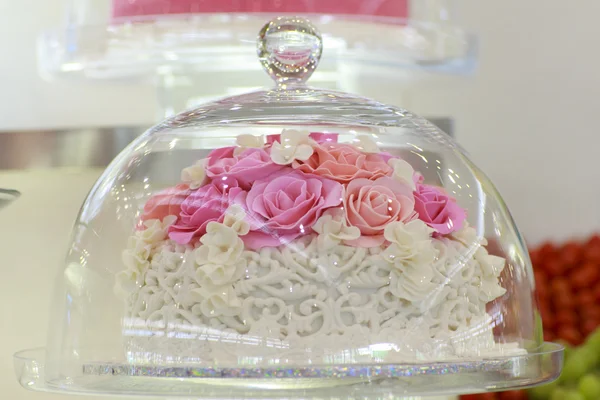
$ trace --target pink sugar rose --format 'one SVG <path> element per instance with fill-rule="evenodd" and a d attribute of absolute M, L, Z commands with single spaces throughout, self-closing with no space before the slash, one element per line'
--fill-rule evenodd
<path fill-rule="evenodd" d="M 429 185 L 422 184 L 418 184 L 415 193 L 415 210 L 418 214 L 418 218 L 434 229 L 439 234 L 448 234 L 461 229 L 466 218 L 466 211 L 458 205 L 455 199 L 444 192 L 441 188 Z"/>
<path fill-rule="evenodd" d="M 363 153 L 357 148 L 350 144 L 324 143 L 315 147 L 313 155 L 306 161 L 296 161 L 292 164 L 293 168 L 306 173 L 311 173 L 329 178 L 342 183 L 347 183 L 360 178 L 364 178 L 374 180 L 384 176 L 392 175 L 393 170 L 379 154 L 367 154 Z"/>
<path fill-rule="evenodd" d="M 235 179 L 228 177 L 224 177 L 215 180 L 208 184 L 192 192 L 181 205 L 180 218 L 169 229 L 169 238 L 180 244 L 186 244 L 205 234 L 208 223 L 213 221 L 222 222 L 224 218 L 225 212 L 230 205 L 235 204 L 237 198 L 243 199 L 245 191 L 239 187 L 238 183 Z"/>
<path fill-rule="evenodd" d="M 309 137 L 318 143 L 326 143 L 324 142 L 333 143 L 337 143 L 338 139 L 338 133 L 327 133 L 313 132 L 309 134 Z M 281 134 L 276 134 L 274 135 L 268 135 L 266 138 L 267 145 L 271 145 L 275 142 L 280 142 Z"/>
<path fill-rule="evenodd" d="M 311 228 L 326 209 L 340 205 L 342 201 L 343 186 L 337 182 L 318 176 L 306 174 L 287 168 L 274 176 L 255 182 L 246 197 L 246 206 L 249 213 L 248 220 L 252 230 L 246 235 L 242 237 L 247 247 L 253 250 L 268 246 L 272 247 L 287 243 L 304 234 L 311 232 Z"/>
<path fill-rule="evenodd" d="M 141 222 L 153 219 L 163 220 L 167 216 L 172 215 L 179 216 L 182 204 L 185 200 L 192 192 L 187 184 L 180 184 L 176 186 L 168 188 L 156 194 L 149 199 L 144 206 L 143 212 L 141 216 Z M 145 229 L 143 223 L 139 225 L 141 229 Z"/>
<path fill-rule="evenodd" d="M 395 221 L 408 222 L 416 217 L 414 210 L 415 200 L 411 189 L 408 185 L 389 177 L 382 177 L 373 181 L 363 178 L 353 180 L 348 184 L 344 196 L 344 207 L 346 211 L 346 218 L 349 225 L 358 227 L 361 233 L 361 237 L 347 243 L 361 247 L 375 247 L 384 243 L 385 239 L 383 235 L 385 227 L 390 223 Z"/>
<path fill-rule="evenodd" d="M 267 177 L 280 170 L 283 166 L 273 163 L 269 155 L 264 149 L 254 148 L 245 149 L 240 155 L 234 155 L 235 147 L 224 147 L 226 148 L 216 149 L 209 154 L 206 169 L 207 176 L 214 180 L 221 179 L 224 177 L 230 177 L 238 181 L 240 187 L 246 190 L 249 189 L 254 181 Z"/>

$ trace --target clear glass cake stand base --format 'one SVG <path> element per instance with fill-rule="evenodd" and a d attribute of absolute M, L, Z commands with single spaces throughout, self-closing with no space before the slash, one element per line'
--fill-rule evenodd
<path fill-rule="evenodd" d="M 54 380 L 47 380 L 44 375 L 44 349 L 27 350 L 16 354 L 14 360 L 16 373 L 21 385 L 29 390 L 63 393 L 123 396 L 150 396 L 156 398 L 223 399 L 403 399 L 413 396 L 428 396 L 508 390 L 530 387 L 550 382 L 557 378 L 562 368 L 563 348 L 559 344 L 545 343 L 536 351 L 524 355 L 487 359 L 432 363 L 317 366 L 296 368 L 288 366 L 261 368 L 224 368 L 139 366 L 128 364 L 83 364 L 80 376 Z"/>

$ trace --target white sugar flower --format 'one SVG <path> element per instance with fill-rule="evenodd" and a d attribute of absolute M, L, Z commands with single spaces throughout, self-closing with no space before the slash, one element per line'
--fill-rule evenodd
<path fill-rule="evenodd" d="M 437 255 L 437 251 L 430 236 L 433 230 L 419 220 L 414 220 L 407 223 L 398 222 L 394 222 L 387 225 L 384 231 L 384 237 L 391 243 L 382 253 L 382 257 L 387 261 L 395 265 L 396 269 L 401 269 L 408 264 L 419 268 L 432 265 Z"/>
<path fill-rule="evenodd" d="M 210 264 L 225 265 L 233 265 L 237 263 L 244 249 L 244 243 L 233 229 L 220 223 L 212 222 L 207 225 L 207 233 L 200 238 L 202 245 L 195 250 L 195 255 L 197 264 L 202 265 Z"/>
<path fill-rule="evenodd" d="M 163 229 L 162 222 L 158 219 L 151 219 L 144 222 L 145 229 L 136 232 L 136 236 L 140 238 L 143 241 L 149 244 L 153 244 L 161 241 L 165 239 L 167 234 L 166 230 Z"/>
<path fill-rule="evenodd" d="M 387 162 L 393 169 L 393 178 L 409 186 L 413 191 L 417 188 L 413 177 L 415 172 L 413 168 L 409 163 L 404 160 L 396 158 L 392 158 Z"/>
<path fill-rule="evenodd" d="M 407 223 L 395 222 L 388 225 L 384 231 L 384 236 L 391 244 L 380 254 L 386 261 L 392 264 L 392 272 L 390 276 L 390 292 L 397 297 L 413 302 L 423 302 L 438 286 L 432 282 L 434 275 L 434 267 L 439 251 L 435 245 L 440 243 L 431 237 L 433 230 L 420 220 L 414 220 Z"/>
<path fill-rule="evenodd" d="M 149 264 L 148 259 L 153 246 L 143 241 L 140 237 L 133 236 L 129 238 L 127 247 L 122 254 L 122 260 L 124 264 L 129 270 L 142 272 Z"/>
<path fill-rule="evenodd" d="M 169 227 L 175 223 L 178 217 L 175 215 L 169 215 L 165 217 L 164 217 L 162 221 L 162 226 L 163 230 L 167 231 Z"/>
<path fill-rule="evenodd" d="M 407 247 L 414 246 L 414 244 L 420 241 L 429 241 L 434 230 L 428 226 L 421 220 L 415 219 L 415 220 L 405 223 L 398 221 L 393 222 L 387 225 L 384 230 L 384 236 L 386 240 L 397 245 Z"/>
<path fill-rule="evenodd" d="M 149 244 L 154 244 L 164 240 L 167 238 L 168 230 L 169 226 L 173 224 L 176 220 L 178 216 L 170 215 L 161 220 L 157 219 L 153 219 L 144 221 L 145 229 L 136 232 L 136 236 L 145 242 Z"/>
<path fill-rule="evenodd" d="M 150 262 L 146 259 L 141 257 L 140 254 L 136 253 L 131 250 L 124 250 L 121 256 L 123 263 L 128 270 L 133 271 L 142 271 L 146 270 L 150 266 Z"/>
<path fill-rule="evenodd" d="M 236 142 L 238 146 L 234 150 L 234 155 L 238 155 L 247 149 L 252 148 L 262 148 L 264 145 L 264 136 L 256 136 L 249 134 L 243 134 L 236 137 Z"/>
<path fill-rule="evenodd" d="M 181 179 L 183 182 L 188 184 L 191 189 L 196 189 L 202 186 L 205 180 L 206 176 L 206 170 L 205 172 L 206 164 L 206 158 L 198 161 L 192 166 L 183 169 L 181 173 Z"/>
<path fill-rule="evenodd" d="M 504 258 L 488 254 L 487 250 L 483 247 L 479 247 L 475 253 L 475 258 L 479 263 L 481 267 L 484 277 L 491 277 L 495 278 L 499 277 L 501 273 L 505 266 L 506 261 Z"/>
<path fill-rule="evenodd" d="M 458 231 L 452 233 L 452 238 L 460 242 L 464 245 L 470 248 L 474 245 L 480 245 L 485 246 L 488 244 L 487 240 L 483 237 L 479 237 L 477 233 L 476 229 L 468 225 L 467 221 L 464 221 L 462 229 Z"/>
<path fill-rule="evenodd" d="M 235 231 L 237 235 L 242 236 L 248 234 L 250 227 L 249 223 L 245 220 L 246 214 L 244 210 L 241 206 L 237 205 L 232 205 L 226 210 L 224 218 L 223 225 L 231 228 Z"/>
<path fill-rule="evenodd" d="M 396 271 L 401 272 L 404 278 L 415 283 L 426 283 L 431 282 L 434 277 L 434 271 L 433 267 L 435 259 L 435 252 L 431 252 L 431 248 L 424 247 L 420 250 L 429 252 L 429 255 L 425 257 L 421 253 L 409 263 L 403 262 L 395 263 Z"/>
<path fill-rule="evenodd" d="M 205 285 L 205 286 L 192 290 L 192 295 L 200 303 L 199 307 L 193 307 L 192 311 L 196 313 L 200 310 L 200 313 L 207 317 L 214 317 L 223 316 L 230 317 L 240 314 L 242 302 L 238 297 L 232 285 L 219 286 Z"/>
<path fill-rule="evenodd" d="M 436 284 L 426 280 L 414 280 L 407 277 L 406 274 L 395 271 L 390 274 L 390 281 L 389 285 L 390 293 L 399 298 L 407 300 L 411 302 L 421 302 L 430 297 L 437 287 Z"/>
<path fill-rule="evenodd" d="M 281 142 L 274 142 L 271 149 L 271 158 L 273 162 L 279 165 L 289 165 L 295 160 L 306 161 L 311 157 L 314 151 L 313 148 L 314 141 L 309 137 L 310 133 L 307 131 L 283 130 L 280 139 Z"/>
<path fill-rule="evenodd" d="M 485 279 L 481 281 L 480 289 L 480 299 L 487 303 L 496 299 L 502 296 L 506 293 L 506 289 L 499 285 L 497 279 Z"/>
<path fill-rule="evenodd" d="M 319 234 L 317 238 L 317 244 L 320 250 L 328 250 L 333 248 L 343 242 L 358 239 L 360 236 L 360 232 L 359 228 L 352 226 L 348 226 L 341 209 L 333 209 L 325 212 L 317 221 L 313 227 L 313 230 Z"/>
<path fill-rule="evenodd" d="M 362 152 L 367 153 L 379 153 L 380 151 L 379 147 L 378 146 L 371 136 L 367 135 L 359 135 L 356 139 L 356 147 L 360 149 Z"/>
<path fill-rule="evenodd" d="M 115 274 L 117 275 L 115 277 L 116 281 L 114 290 L 118 297 L 125 299 L 130 294 L 135 292 L 142 287 L 143 283 L 143 275 L 141 272 L 128 269 Z"/>
<path fill-rule="evenodd" d="M 238 281 L 244 274 L 246 270 L 247 264 L 245 259 L 241 258 L 236 264 L 232 265 L 207 264 L 196 267 L 196 280 L 201 287 L 208 285 L 220 286 Z"/>
<path fill-rule="evenodd" d="M 393 264 L 396 269 L 402 269 L 403 266 L 410 265 L 418 267 L 423 266 L 432 265 L 435 261 L 437 254 L 437 250 L 430 241 L 419 241 L 410 246 L 401 246 L 397 244 L 392 244 L 385 249 L 381 254 L 384 259 L 390 263 Z"/>

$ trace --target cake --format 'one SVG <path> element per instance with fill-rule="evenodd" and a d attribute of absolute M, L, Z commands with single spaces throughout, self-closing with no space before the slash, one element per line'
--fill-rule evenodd
<path fill-rule="evenodd" d="M 116 290 L 125 302 L 124 332 L 127 357 L 134 363 L 222 365 L 275 365 L 281 362 L 298 365 L 387 362 L 391 363 L 481 358 L 525 353 L 517 343 L 497 343 L 494 339 L 492 317 L 485 311 L 490 303 L 506 294 L 498 279 L 506 264 L 505 259 L 487 253 L 486 242 L 467 222 L 467 212 L 441 187 L 424 183 L 423 176 L 406 161 L 380 150 L 370 135 L 358 136 L 349 143 L 338 143 L 338 134 L 285 130 L 277 136 L 239 135 L 237 145 L 213 150 L 208 156 L 182 171 L 181 182 L 154 195 L 146 203 L 123 256 L 124 269 L 116 275 Z"/>
<path fill-rule="evenodd" d="M 208 1 L 202 0 L 113 0 L 113 18 L 125 18 L 156 15 L 201 13 L 288 13 L 311 14 L 358 15 L 378 16 L 406 18 L 408 9 L 407 2 L 402 0 L 381 0 L 377 1 L 347 0 L 342 2 L 335 0 L 322 0 L 318 2 L 298 1 L 258 1 L 254 0 L 238 1 L 216 0 Z"/>

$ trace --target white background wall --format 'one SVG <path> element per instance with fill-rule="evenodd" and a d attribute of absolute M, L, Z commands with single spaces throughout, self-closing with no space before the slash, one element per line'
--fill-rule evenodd
<path fill-rule="evenodd" d="M 64 4 L 69 0 L 0 0 L 0 84 L 0 131 L 14 129 L 80 127 L 116 125 L 148 124 L 154 118 L 154 92 L 151 87 L 119 84 L 91 84 L 87 82 L 48 82 L 39 77 L 36 54 L 36 42 L 42 31 L 60 27 L 64 22 Z"/>
<path fill-rule="evenodd" d="M 420 112 L 435 113 L 447 112 L 457 118 L 457 138 L 499 188 L 526 238 L 533 243 L 546 238 L 564 239 L 572 235 L 584 235 L 592 231 L 600 231 L 600 170 L 598 166 L 600 139 L 597 128 L 600 115 L 600 24 L 596 21 L 600 11 L 600 2 L 592 0 L 569 2 L 554 0 L 535 0 L 479 1 L 465 1 L 462 10 L 465 24 L 480 35 L 481 53 L 479 70 L 472 82 L 436 96 L 433 89 L 415 99 L 413 107 Z"/>

